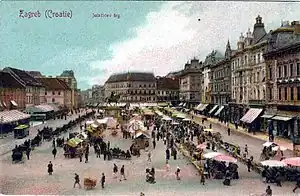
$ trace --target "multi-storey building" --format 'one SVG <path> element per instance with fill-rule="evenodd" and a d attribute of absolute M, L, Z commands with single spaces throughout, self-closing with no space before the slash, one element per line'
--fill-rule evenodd
<path fill-rule="evenodd" d="M 237 44 L 237 50 L 233 52 L 231 60 L 231 73 L 232 71 L 231 86 L 232 101 L 230 104 L 230 122 L 240 122 L 240 120 L 248 125 L 251 130 L 255 130 L 259 129 L 259 124 L 255 121 L 263 109 L 265 101 L 266 87 L 265 83 L 266 69 L 266 65 L 263 56 L 263 54 L 267 46 L 267 39 L 268 35 L 265 30 L 264 25 L 260 16 L 258 16 L 254 25 L 253 33 L 251 33 L 249 28 L 245 38 L 242 33 Z M 254 107 L 259 108 L 257 111 Z M 252 115 L 245 115 L 247 113 Z"/>
<path fill-rule="evenodd" d="M 10 73 L 0 71 L 0 111 L 3 110 L 7 109 L 9 110 L 13 109 L 24 110 L 25 108 L 26 86 L 13 77 Z"/>
<path fill-rule="evenodd" d="M 26 72 L 27 71 L 17 69 L 15 68 L 7 67 L 3 69 L 4 72 L 8 72 L 17 80 L 21 83 L 26 86 L 26 93 L 25 106 L 27 107 L 35 105 L 39 105 L 46 102 L 45 97 L 45 87 L 35 78 Z"/>
<path fill-rule="evenodd" d="M 156 77 L 156 84 L 157 88 L 156 93 L 158 103 L 159 102 L 170 102 L 177 103 L 179 100 L 179 79 L 174 77 L 173 78 L 161 77 Z"/>
<path fill-rule="evenodd" d="M 266 71 L 267 71 L 266 83 L 267 87 L 267 94 L 266 98 L 267 104 L 265 115 L 261 116 L 265 119 L 264 129 L 275 135 L 282 135 L 291 138 L 300 137 L 300 26 L 299 21 L 295 21 L 290 24 L 287 22 L 277 29 L 271 32 L 268 42 L 268 47 L 264 57 L 266 59 L 267 67 Z"/>
<path fill-rule="evenodd" d="M 72 108 L 78 108 L 78 97 L 80 93 L 77 88 L 77 82 L 73 71 L 71 70 L 66 70 L 59 76 L 56 77 L 62 79 L 68 84 L 68 85 L 71 89 L 71 102 Z"/>
<path fill-rule="evenodd" d="M 156 102 L 156 80 L 153 73 L 146 73 L 130 72 L 132 73 L 127 73 L 117 74 L 111 75 L 107 81 L 106 81 L 104 86 L 105 90 L 105 98 L 109 98 L 112 94 L 121 96 L 120 97 L 120 102 Z"/>
<path fill-rule="evenodd" d="M 214 104 L 214 109 L 211 109 L 213 114 L 210 114 L 216 116 L 223 120 L 228 120 L 229 109 L 228 104 L 230 102 L 231 96 L 231 65 L 230 61 L 231 53 L 231 49 L 229 41 L 228 42 L 226 46 L 225 57 L 223 60 L 221 55 L 219 55 L 219 61 L 217 61 L 211 65 L 211 70 L 212 76 L 211 85 L 212 89 L 211 94 L 211 103 Z"/>
<path fill-rule="evenodd" d="M 38 79 L 45 87 L 45 93 L 46 103 L 54 103 L 65 108 L 69 108 L 70 109 L 72 107 L 71 102 L 71 90 L 66 82 L 58 78 L 46 77 L 38 78 Z"/>
<path fill-rule="evenodd" d="M 189 108 L 196 106 L 201 100 L 201 70 L 202 62 L 199 62 L 199 60 L 195 58 L 191 60 L 191 63 L 187 62 L 184 68 L 181 72 L 180 79 L 179 85 L 180 83 L 180 100 L 181 102 L 185 102 Z"/>

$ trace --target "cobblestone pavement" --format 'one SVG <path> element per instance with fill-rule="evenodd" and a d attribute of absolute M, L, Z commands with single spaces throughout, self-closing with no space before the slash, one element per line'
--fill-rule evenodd
<path fill-rule="evenodd" d="M 79 159 L 66 159 L 64 158 L 62 149 L 58 149 L 58 156 L 54 160 L 51 154 L 51 142 L 44 143 L 33 151 L 30 160 L 25 160 L 23 164 L 12 164 L 10 154 L 2 155 L 1 160 L 0 186 L 2 194 L 48 194 L 54 194 L 83 195 L 87 194 L 92 195 L 138 195 L 141 191 L 148 195 L 155 196 L 178 195 L 182 196 L 199 195 L 231 195 L 250 195 L 264 192 L 266 185 L 262 183 L 260 177 L 254 172 L 247 172 L 245 166 L 239 164 L 240 180 L 232 181 L 232 186 L 228 187 L 223 186 L 221 180 L 207 180 L 205 185 L 200 185 L 198 173 L 192 164 L 187 161 L 182 155 L 178 155 L 178 160 L 170 160 L 170 172 L 165 171 L 165 147 L 161 141 L 158 141 L 156 149 L 152 150 L 152 163 L 147 162 L 147 153 L 143 152 L 140 158 L 134 157 L 131 161 L 125 160 L 120 160 L 104 161 L 102 157 L 97 159 L 91 147 L 89 163 L 79 162 Z M 88 191 L 84 189 L 73 188 L 74 176 L 75 172 L 79 174 L 83 186 L 83 177 L 94 177 L 98 179 L 96 188 Z M 131 139 L 126 140 L 119 137 L 111 137 L 108 130 L 106 139 L 111 141 L 111 147 L 117 146 L 123 149 L 128 149 L 131 143 Z M 113 162 L 120 166 L 125 165 L 126 182 L 113 179 L 112 170 Z M 283 187 L 279 188 L 271 185 L 275 195 L 293 195 L 291 190 L 294 185 L 290 183 L 284 183 Z M 152 166 L 156 168 L 156 184 L 149 184 L 145 182 L 145 169 Z M 103 171 L 106 176 L 106 187 L 102 190 L 99 185 L 99 179 Z M 54 173 L 51 177 L 47 173 L 47 165 L 50 160 L 54 165 Z M 181 181 L 175 180 L 175 170 L 178 165 L 181 169 Z"/>
<path fill-rule="evenodd" d="M 55 129 L 56 127 L 60 127 L 72 120 L 74 120 L 81 115 L 85 114 L 85 112 L 83 112 L 79 114 L 74 114 L 70 116 L 67 116 L 67 120 L 62 119 L 50 120 L 46 121 L 44 124 L 40 124 L 32 127 L 30 127 L 29 134 L 30 135 L 25 138 L 21 139 L 17 139 L 13 138 L 13 134 L 10 134 L 6 137 L 2 139 L 0 139 L 0 155 L 2 155 L 11 152 L 11 150 L 16 146 L 14 145 L 19 145 L 23 143 L 24 143 L 25 140 L 29 139 L 33 139 L 37 134 L 37 130 L 40 129 L 40 130 L 47 126 L 49 127 L 53 127 Z"/>
<path fill-rule="evenodd" d="M 224 126 L 218 123 L 212 123 L 214 122 L 205 121 L 204 126 L 208 127 L 209 129 L 210 122 L 212 125 L 213 132 L 220 132 L 224 141 L 227 142 L 237 145 L 241 147 L 242 152 L 244 152 L 245 143 L 246 145 L 247 143 L 249 154 L 249 156 L 253 156 L 255 161 L 258 162 L 260 161 L 260 155 L 262 151 L 263 147 L 263 143 L 267 142 L 250 136 L 246 134 L 242 133 L 238 131 L 231 130 L 231 132 L 230 137 L 227 133 L 227 128 Z M 284 156 L 287 157 L 292 157 L 294 153 L 290 150 L 286 150 L 285 152 L 284 150 Z M 202 119 L 198 117 L 194 117 L 193 121 L 199 124 L 202 125 Z"/>

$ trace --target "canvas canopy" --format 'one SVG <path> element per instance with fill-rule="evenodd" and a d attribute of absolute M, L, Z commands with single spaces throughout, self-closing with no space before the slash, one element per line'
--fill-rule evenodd
<path fill-rule="evenodd" d="M 68 140 L 67 144 L 72 147 L 76 147 L 84 140 L 82 140 L 78 138 L 73 138 L 69 140 Z"/>
<path fill-rule="evenodd" d="M 102 124 L 106 124 L 107 123 L 107 119 L 97 119 L 97 123 Z"/>
<path fill-rule="evenodd" d="M 91 120 L 92 121 L 86 121 L 86 124 L 89 125 L 93 124 L 95 122 Z"/>
<path fill-rule="evenodd" d="M 18 130 L 25 129 L 29 127 L 28 125 L 20 125 L 15 128 L 13 129 Z"/>
<path fill-rule="evenodd" d="M 173 121 L 171 120 L 173 119 L 168 116 L 163 116 L 162 120 L 169 121 Z"/>
<path fill-rule="evenodd" d="M 98 128 L 99 125 L 98 125 L 94 123 L 90 125 L 92 126 L 90 127 L 94 128 Z"/>

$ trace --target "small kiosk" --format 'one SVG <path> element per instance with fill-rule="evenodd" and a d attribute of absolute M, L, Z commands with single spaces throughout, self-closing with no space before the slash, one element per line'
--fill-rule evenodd
<path fill-rule="evenodd" d="M 144 149 L 148 147 L 149 147 L 150 136 L 147 132 L 142 130 L 139 130 L 135 132 L 134 140 L 134 144 L 139 146 L 141 148 L 139 149 Z"/>
<path fill-rule="evenodd" d="M 14 129 L 14 138 L 21 139 L 29 135 L 29 126 L 27 125 L 20 125 L 15 128 Z"/>

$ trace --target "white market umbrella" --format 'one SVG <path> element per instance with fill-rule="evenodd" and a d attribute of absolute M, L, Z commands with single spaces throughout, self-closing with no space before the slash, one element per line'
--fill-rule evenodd
<path fill-rule="evenodd" d="M 283 167 L 287 165 L 287 164 L 281 161 L 275 160 L 265 160 L 267 161 L 262 161 L 261 164 L 265 166 L 274 167 Z"/>
<path fill-rule="evenodd" d="M 236 163 L 237 161 L 237 159 L 233 157 L 226 155 L 220 154 L 222 155 L 218 155 L 212 158 L 214 159 L 214 160 L 222 162 L 232 163 Z"/>
<path fill-rule="evenodd" d="M 274 142 L 270 142 L 268 141 L 264 143 L 263 146 L 269 147 L 270 146 L 273 144 L 274 144 Z"/>
<path fill-rule="evenodd" d="M 186 119 L 183 119 L 183 121 L 190 121 L 192 120 L 188 118 L 184 118 Z"/>
<path fill-rule="evenodd" d="M 204 156 L 203 154 L 204 158 L 210 159 L 216 157 L 214 156 L 222 155 L 222 153 L 216 152 L 207 152 L 209 153 L 205 153 Z"/>
<path fill-rule="evenodd" d="M 175 125 L 179 125 L 179 123 L 177 122 L 173 122 L 170 124 Z"/>
<path fill-rule="evenodd" d="M 279 146 L 276 146 L 271 149 L 274 151 L 278 151 L 278 150 L 282 151 L 286 151 L 287 149 L 287 148 Z"/>

